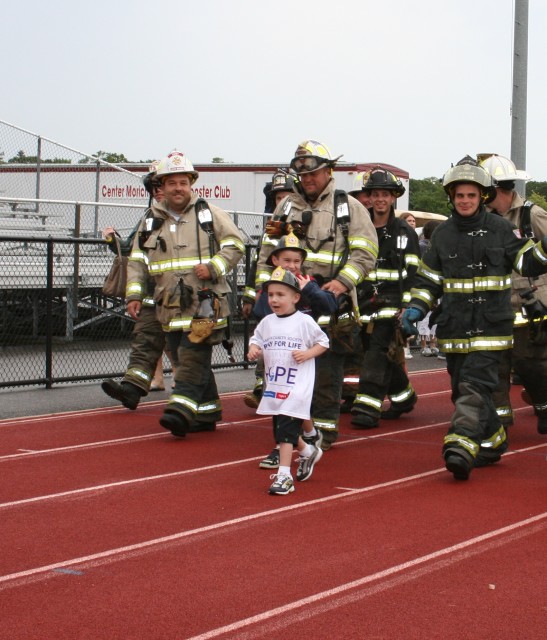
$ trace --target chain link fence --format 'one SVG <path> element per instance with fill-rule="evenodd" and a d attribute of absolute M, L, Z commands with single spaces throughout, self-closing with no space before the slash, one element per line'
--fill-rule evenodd
<path fill-rule="evenodd" d="M 138 174 L 0 121 L 0 294 L 2 304 L 0 314 L 0 387 L 43 385 L 49 388 L 55 383 L 86 381 L 123 375 L 127 366 L 133 321 L 127 314 L 122 300 L 109 298 L 102 294 L 102 284 L 111 267 L 113 255 L 100 237 L 102 228 L 113 226 L 126 237 L 140 219 L 147 206 L 147 195 L 140 179 L 147 169 Z M 229 362 L 227 351 L 221 346 L 214 347 L 213 367 L 248 367 L 245 356 L 251 327 L 239 314 L 240 298 L 254 245 L 249 239 L 246 255 L 230 277 L 232 317 L 233 362 Z M 115 188 L 116 172 L 124 172 L 124 203 L 101 203 L 100 196 Z M 245 215 L 231 212 L 237 225 L 242 228 Z M 166 370 L 170 366 L 166 357 L 164 363 Z"/>

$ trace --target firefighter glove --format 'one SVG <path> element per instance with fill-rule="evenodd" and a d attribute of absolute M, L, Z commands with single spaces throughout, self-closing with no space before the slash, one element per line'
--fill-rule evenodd
<path fill-rule="evenodd" d="M 416 327 L 416 323 L 424 317 L 421 310 L 417 308 L 413 307 L 408 307 L 404 312 L 401 319 L 402 324 L 403 332 L 406 336 L 418 335 L 418 331 Z"/>

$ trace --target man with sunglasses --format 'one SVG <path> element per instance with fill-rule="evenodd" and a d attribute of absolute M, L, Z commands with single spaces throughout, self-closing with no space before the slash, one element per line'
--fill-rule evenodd
<path fill-rule="evenodd" d="M 339 302 L 339 312 L 333 317 L 322 317 L 317 321 L 330 336 L 330 348 L 316 361 L 316 375 L 312 405 L 312 420 L 315 428 L 321 430 L 323 435 L 322 449 L 328 449 L 337 439 L 345 353 L 351 348 L 351 338 L 354 328 L 351 322 L 356 301 L 355 288 L 374 268 L 378 252 L 377 234 L 368 213 L 357 200 L 336 189 L 333 170 L 339 157 L 333 158 L 325 145 L 314 140 L 306 140 L 298 145 L 289 167 L 299 176 L 293 192 L 277 206 L 272 220 L 267 226 L 258 260 L 256 289 L 270 279 L 271 268 L 266 262 L 281 235 L 291 230 L 301 238 L 308 253 L 302 270 L 318 282 L 323 290 L 332 291 Z"/>

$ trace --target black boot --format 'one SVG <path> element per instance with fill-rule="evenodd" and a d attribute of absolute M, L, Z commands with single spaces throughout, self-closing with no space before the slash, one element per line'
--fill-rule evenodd
<path fill-rule="evenodd" d="M 102 382 L 101 386 L 104 392 L 111 397 L 121 402 L 127 408 L 131 410 L 136 410 L 142 396 L 146 393 L 138 387 L 128 382 L 122 382 L 121 384 L 112 379 L 108 379 Z"/>
<path fill-rule="evenodd" d="M 369 429 L 378 427 L 379 421 L 379 417 L 366 413 L 356 412 L 352 414 L 351 423 L 355 429 Z"/>
<path fill-rule="evenodd" d="M 393 403 L 391 405 L 386 411 L 381 411 L 381 419 L 390 419 L 392 420 L 400 418 L 404 413 L 408 413 L 412 411 L 417 401 L 417 396 L 415 395 L 406 403 L 398 405 Z"/>
<path fill-rule="evenodd" d="M 175 437 L 184 438 L 189 430 L 189 422 L 181 413 L 167 408 L 159 421 L 161 426 L 170 431 Z"/>
<path fill-rule="evenodd" d="M 472 465 L 467 458 L 453 451 L 450 452 L 445 455 L 445 462 L 447 470 L 451 472 L 456 480 L 468 480 L 472 467 Z"/>

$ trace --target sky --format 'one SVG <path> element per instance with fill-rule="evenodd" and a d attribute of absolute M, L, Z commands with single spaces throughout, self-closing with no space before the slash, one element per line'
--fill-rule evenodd
<path fill-rule="evenodd" d="M 71 0 L 29 0 L 8 5 L 0 27 L 4 62 L 2 76 L 3 94 L 0 119 L 85 153 L 101 150 L 122 153 L 132 161 L 163 157 L 176 147 L 196 164 L 209 163 L 215 156 L 234 163 L 287 165 L 300 141 L 315 138 L 346 162 L 385 162 L 407 170 L 412 178 L 439 177 L 464 155 L 489 152 L 510 156 L 514 15 L 514 0 L 299 0 L 293 3 L 256 0 L 146 0 L 94 0 L 88 3 Z M 529 0 L 526 168 L 535 180 L 547 180 L 546 121 L 547 2 Z"/>

